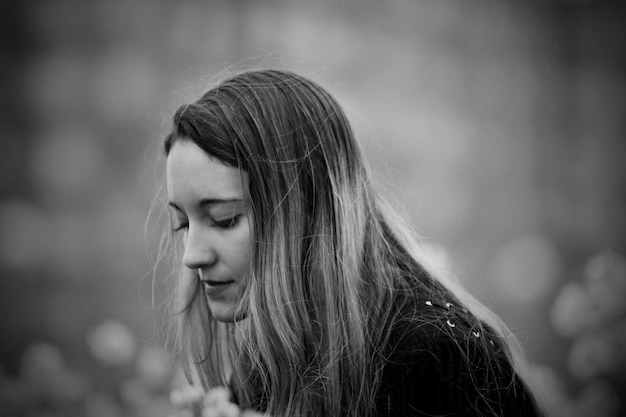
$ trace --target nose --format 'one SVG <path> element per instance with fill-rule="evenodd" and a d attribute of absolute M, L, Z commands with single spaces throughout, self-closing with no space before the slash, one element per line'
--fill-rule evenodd
<path fill-rule="evenodd" d="M 190 269 L 198 269 L 210 267 L 216 263 L 217 259 L 217 254 L 214 245 L 214 240 L 206 233 L 195 232 L 190 229 L 185 243 L 185 247 L 183 257 L 183 264 Z"/>

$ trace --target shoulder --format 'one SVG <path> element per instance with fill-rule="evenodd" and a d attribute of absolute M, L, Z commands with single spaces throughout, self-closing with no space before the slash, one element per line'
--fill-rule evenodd
<path fill-rule="evenodd" d="M 447 415 L 484 416 L 498 415 L 508 416 L 535 415 L 532 398 L 523 383 L 516 375 L 506 353 L 506 348 L 495 333 L 464 309 L 451 301 L 443 299 L 420 299 L 414 313 L 397 324 L 390 335 L 388 355 L 383 370 L 378 407 L 381 415 Z"/>
<path fill-rule="evenodd" d="M 457 386 L 471 383 L 478 379 L 482 382 L 501 382 L 511 379 L 513 371 L 506 352 L 506 347 L 499 336 L 490 327 L 483 323 L 458 304 L 443 298 L 431 298 L 421 300 L 413 307 L 414 311 L 410 314 L 406 314 L 396 324 L 390 334 L 387 353 L 386 376 L 392 379 L 402 375 L 416 382 L 429 384 L 447 382 Z"/>
<path fill-rule="evenodd" d="M 395 326 L 392 332 L 392 339 L 403 344 L 418 344 L 450 341 L 460 339 L 478 341 L 487 341 L 492 347 L 496 346 L 493 338 L 494 334 L 466 309 L 453 300 L 441 297 L 430 297 L 428 298 L 420 298 L 413 303 L 401 314 L 401 318 Z"/>

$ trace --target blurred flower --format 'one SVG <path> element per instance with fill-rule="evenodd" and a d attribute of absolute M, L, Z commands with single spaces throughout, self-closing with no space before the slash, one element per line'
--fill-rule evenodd
<path fill-rule="evenodd" d="M 592 301 L 594 313 L 593 318 L 594 323 L 600 323 L 605 320 L 610 320 L 622 315 L 626 312 L 626 274 L 626 258 L 610 250 L 606 250 L 593 257 L 587 262 L 586 269 L 585 280 L 586 288 Z"/>
<path fill-rule="evenodd" d="M 623 381 L 626 380 L 626 356 L 621 352 L 626 352 L 626 320 L 623 319 L 616 322 L 612 321 L 610 325 L 603 329 L 602 334 L 605 337 L 609 340 L 612 347 L 613 355 L 611 359 L 610 370 L 611 375 Z"/>
<path fill-rule="evenodd" d="M 129 365 L 135 356 L 137 345 L 136 339 L 134 334 L 127 326 L 120 322 L 112 320 L 108 320 L 103 322 L 90 331 L 87 337 L 87 343 L 94 357 L 107 366 L 120 366 Z"/>
<path fill-rule="evenodd" d="M 22 378 L 28 381 L 33 380 L 37 380 L 42 374 L 55 373 L 65 371 L 65 362 L 61 351 L 55 346 L 49 343 L 43 342 L 38 342 L 32 344 L 26 348 L 22 355 L 20 372 Z"/>
<path fill-rule="evenodd" d="M 88 385 L 84 378 L 67 368 L 63 357 L 59 349 L 49 343 L 39 342 L 28 347 L 23 354 L 21 362 L 20 375 L 23 381 L 34 390 L 36 394 L 45 398 L 57 401 L 76 401 L 82 398 L 86 395 L 88 389 Z"/>
<path fill-rule="evenodd" d="M 611 369 L 616 359 L 617 353 L 608 337 L 604 337 L 598 334 L 590 334 L 575 340 L 569 354 L 568 363 L 571 373 L 579 379 L 585 381 L 591 380 L 593 378 L 600 375 L 605 375 L 611 372 Z"/>
<path fill-rule="evenodd" d="M 605 381 L 596 380 L 588 384 L 578 398 L 576 402 L 576 416 L 585 417 L 589 416 L 600 417 L 610 417 L 617 416 L 620 405 L 620 398 L 611 386 Z"/>
<path fill-rule="evenodd" d="M 267 417 L 267 415 L 251 410 L 242 410 L 240 415 L 238 416 L 241 417 Z"/>
<path fill-rule="evenodd" d="M 205 406 L 211 406 L 225 402 L 230 402 L 230 392 L 227 388 L 219 386 L 209 390 L 204 396 L 203 401 Z"/>
<path fill-rule="evenodd" d="M 202 401 L 204 395 L 203 390 L 199 387 L 192 385 L 187 385 L 182 387 L 172 390 L 170 394 L 170 401 L 173 406 L 179 409 L 184 409 L 192 407 Z"/>
<path fill-rule="evenodd" d="M 588 295 L 583 286 L 574 282 L 568 282 L 562 287 L 555 300 L 551 310 L 551 321 L 556 330 L 562 335 L 572 337 L 588 326 L 590 319 L 592 306 Z"/>
<path fill-rule="evenodd" d="M 228 402 L 223 402 L 217 404 L 210 407 L 205 407 L 202 412 L 202 417 L 239 417 L 241 412 L 240 408 L 236 405 L 232 403 Z"/>
<path fill-rule="evenodd" d="M 226 387 L 218 386 L 210 389 L 205 393 L 198 387 L 191 385 L 186 385 L 171 392 L 170 399 L 171 403 L 176 407 L 177 411 L 176 417 L 240 417 L 242 414 L 250 417 L 263 415 L 250 411 L 242 411 L 237 404 L 230 402 L 231 395 L 230 392 Z"/>
<path fill-rule="evenodd" d="M 135 367 L 138 378 L 147 387 L 154 390 L 165 390 L 169 387 L 175 371 L 173 361 L 169 353 L 163 348 L 155 346 L 144 346 L 138 353 Z"/>
<path fill-rule="evenodd" d="M 616 380 L 622 382 L 626 371 L 626 357 L 622 354 L 626 349 L 626 303 L 626 257 L 610 250 L 605 250 L 589 258 L 585 266 L 585 271 L 582 283 L 570 282 L 562 287 L 552 307 L 551 318 L 554 326 L 559 333 L 573 338 L 568 359 L 568 367 L 571 374 L 583 384 L 580 394 L 564 402 L 561 407 L 555 408 L 563 416 L 584 417 L 592 415 L 602 417 L 616 416 L 620 407 L 620 398 L 614 390 Z"/>

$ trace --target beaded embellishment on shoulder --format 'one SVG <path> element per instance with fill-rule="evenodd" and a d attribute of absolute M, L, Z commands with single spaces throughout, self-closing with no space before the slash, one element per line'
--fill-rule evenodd
<path fill-rule="evenodd" d="M 442 324 L 449 329 L 455 329 L 456 334 L 459 334 L 458 331 L 462 332 L 466 329 L 468 337 L 478 339 L 485 336 L 480 323 L 476 319 L 472 319 L 472 316 L 466 308 L 459 308 L 453 303 L 446 301 L 434 301 L 429 299 L 424 301 L 424 304 L 430 308 L 438 310 L 437 316 L 441 319 Z M 484 341 L 488 341 L 492 346 L 496 346 L 492 339 L 488 338 Z M 459 328 L 458 324 L 465 324 L 465 326 L 461 325 Z"/>

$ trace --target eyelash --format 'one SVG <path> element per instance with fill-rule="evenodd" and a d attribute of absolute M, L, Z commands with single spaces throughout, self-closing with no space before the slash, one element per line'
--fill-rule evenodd
<path fill-rule="evenodd" d="M 241 216 L 239 215 L 238 215 L 231 218 L 219 221 L 213 221 L 213 224 L 217 227 L 221 229 L 230 229 L 236 226 L 238 223 Z"/>
<path fill-rule="evenodd" d="M 172 231 L 176 233 L 177 232 L 182 231 L 187 229 L 189 225 L 188 223 L 181 223 L 181 224 L 173 228 Z"/>
<path fill-rule="evenodd" d="M 239 222 L 241 216 L 238 215 L 231 218 L 219 221 L 212 221 L 212 224 L 217 228 L 226 230 L 234 228 Z M 187 230 L 189 226 L 189 222 L 184 222 L 172 229 L 173 232 L 177 232 Z"/>

